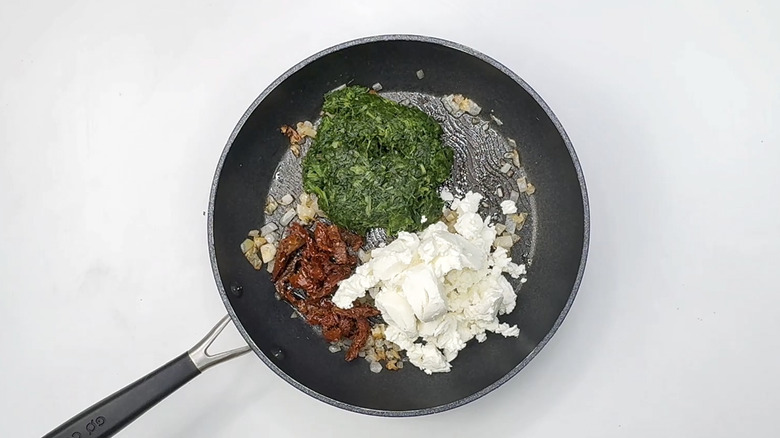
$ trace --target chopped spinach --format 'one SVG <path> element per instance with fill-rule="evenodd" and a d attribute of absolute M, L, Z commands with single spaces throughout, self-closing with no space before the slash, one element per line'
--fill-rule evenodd
<path fill-rule="evenodd" d="M 318 196 L 320 207 L 335 224 L 363 234 L 370 228 L 385 228 L 391 235 L 401 231 L 416 231 L 422 229 L 421 217 L 426 216 L 430 222 L 437 220 L 441 214 L 443 204 L 436 189 L 449 177 L 453 163 L 453 150 L 441 144 L 442 129 L 434 119 L 417 108 L 404 106 L 379 96 L 360 86 L 352 86 L 326 94 L 323 107 L 323 119 L 313 143 L 303 161 L 303 181 L 305 190 Z"/>

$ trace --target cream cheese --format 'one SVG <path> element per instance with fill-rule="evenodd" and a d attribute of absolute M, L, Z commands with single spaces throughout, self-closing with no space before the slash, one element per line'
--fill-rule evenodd
<path fill-rule="evenodd" d="M 364 296 L 369 289 L 379 291 L 371 294 L 387 325 L 385 337 L 405 350 L 410 362 L 427 373 L 446 372 L 451 369 L 451 362 L 472 338 L 483 343 L 487 331 L 507 336 L 519 336 L 518 327 L 499 322 L 498 316 L 511 312 L 515 308 L 516 294 L 504 273 L 516 279 L 525 274 L 525 266 L 513 263 L 507 250 L 500 247 L 491 249 L 497 234 L 495 228 L 477 213 L 482 195 L 470 192 L 461 198 L 444 191 L 441 198 L 452 202 L 450 207 L 457 214 L 452 233 L 444 222 L 436 222 L 418 234 L 400 232 L 395 240 L 383 247 L 372 250 L 369 261 L 358 267 L 353 275 L 342 282 L 333 297 L 333 302 L 340 308 L 351 308 L 354 300 Z"/>

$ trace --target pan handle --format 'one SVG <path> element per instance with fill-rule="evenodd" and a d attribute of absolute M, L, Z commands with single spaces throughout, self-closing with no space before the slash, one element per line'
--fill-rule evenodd
<path fill-rule="evenodd" d="M 213 355 L 206 351 L 230 321 L 230 317 L 225 315 L 204 338 L 188 351 L 152 372 L 111 395 L 80 413 L 42 438 L 104 438 L 112 436 L 149 409 L 209 367 L 243 354 L 249 351 L 250 347 L 246 346 Z"/>

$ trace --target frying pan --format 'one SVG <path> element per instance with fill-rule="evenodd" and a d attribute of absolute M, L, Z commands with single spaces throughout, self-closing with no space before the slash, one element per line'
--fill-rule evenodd
<path fill-rule="evenodd" d="M 514 376 L 540 351 L 561 324 L 574 299 L 584 269 L 589 239 L 589 214 L 584 179 L 572 145 L 554 114 L 528 84 L 495 60 L 462 45 L 438 39 L 406 35 L 388 35 L 355 40 L 325 50 L 299 63 L 276 80 L 255 100 L 235 127 L 219 160 L 212 185 L 208 215 L 208 238 L 211 263 L 218 290 L 228 313 L 204 339 L 187 352 L 72 418 L 45 437 L 72 438 L 98 438 L 110 436 L 208 367 L 251 350 L 279 376 L 301 391 L 332 405 L 355 412 L 385 416 L 411 416 L 435 413 L 460 406 L 483 396 Z M 516 140 L 529 179 L 537 187 L 532 214 L 533 255 L 528 264 L 528 281 L 519 292 L 516 310 L 501 319 L 520 328 L 519 338 L 492 336 L 485 343 L 472 343 L 454 360 L 452 372 L 429 376 L 411 366 L 397 372 L 372 373 L 364 361 L 345 362 L 341 355 L 330 353 L 324 340 L 301 319 L 290 319 L 291 307 L 275 298 L 268 272 L 253 270 L 238 248 L 247 231 L 263 224 L 263 206 L 277 166 L 290 144 L 278 131 L 284 123 L 317 119 L 324 93 L 346 82 L 367 85 L 380 81 L 385 90 L 415 91 L 437 96 L 460 92 L 502 117 L 502 133 Z M 212 355 L 205 350 L 231 319 L 247 343 L 247 347 Z M 424 70 L 424 81 L 414 73 Z"/>

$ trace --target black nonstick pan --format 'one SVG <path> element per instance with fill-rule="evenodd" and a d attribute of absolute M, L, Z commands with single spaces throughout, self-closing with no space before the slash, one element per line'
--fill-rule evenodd
<path fill-rule="evenodd" d="M 570 141 L 550 109 L 525 82 L 498 62 L 466 47 L 451 42 L 419 36 L 395 35 L 373 37 L 344 43 L 321 52 L 299 63 L 276 80 L 256 99 L 235 127 L 219 161 L 212 186 L 208 216 L 209 250 L 216 284 L 228 314 L 205 339 L 181 356 L 74 417 L 45 437 L 96 438 L 113 434 L 209 366 L 251 350 L 278 375 L 297 388 L 318 399 L 349 411 L 382 416 L 411 416 L 435 413 L 457 407 L 483 396 L 514 376 L 540 351 L 561 324 L 574 299 L 584 268 L 588 244 L 589 218 L 584 178 Z M 460 93 L 481 104 L 491 114 L 500 115 L 502 134 L 516 140 L 529 179 L 538 188 L 533 196 L 531 229 L 532 251 L 528 258 L 528 281 L 518 293 L 517 309 L 501 319 L 520 328 L 519 338 L 492 336 L 484 343 L 473 342 L 454 360 L 452 371 L 430 376 L 411 366 L 396 372 L 372 373 L 364 361 L 345 362 L 342 355 L 329 353 L 326 342 L 303 320 L 290 318 L 292 307 L 274 297 L 274 288 L 267 271 L 255 271 L 238 248 L 249 230 L 264 224 L 263 207 L 278 164 L 289 147 L 289 141 L 278 132 L 281 125 L 318 118 L 324 93 L 346 83 L 370 85 L 380 81 L 385 91 L 413 91 L 435 96 Z M 249 346 L 212 356 L 205 349 L 231 319 Z"/>

